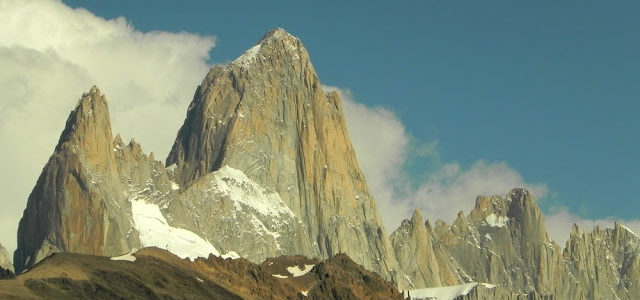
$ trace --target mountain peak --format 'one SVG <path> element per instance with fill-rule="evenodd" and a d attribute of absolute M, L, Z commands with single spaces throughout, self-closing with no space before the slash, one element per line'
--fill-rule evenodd
<path fill-rule="evenodd" d="M 413 212 L 412 219 L 413 220 L 411 220 L 414 225 L 422 225 L 423 223 L 423 219 L 422 212 L 419 208 L 415 208 Z"/>
<path fill-rule="evenodd" d="M 260 61 L 269 61 L 270 66 L 275 61 L 281 61 L 288 58 L 291 60 L 288 64 L 295 60 L 300 61 L 308 61 L 308 55 L 304 47 L 299 39 L 280 28 L 275 28 L 264 35 L 257 44 L 250 48 L 244 53 L 230 64 L 230 66 L 238 66 L 247 69 L 254 65 Z"/>
<path fill-rule="evenodd" d="M 227 67 L 213 69 L 198 89 L 165 165 L 175 165 L 176 183 L 187 188 L 203 178 L 227 165 L 242 172 L 266 190 L 273 191 L 307 227 L 305 235 L 299 244 L 305 255 L 327 257 L 343 252 L 365 267 L 379 272 L 388 279 L 398 271 L 389 240 L 384 231 L 376 207 L 357 162 L 348 134 L 339 97 L 329 98 L 324 91 L 302 42 L 279 27 L 264 35 L 258 44 L 252 47 Z M 359 236 L 359 240 L 343 239 L 346 234 Z M 283 254 L 293 251 L 292 247 L 282 247 Z"/>
<path fill-rule="evenodd" d="M 98 165 L 103 165 L 104 157 L 108 157 L 111 152 L 113 139 L 111 129 L 110 117 L 106 98 L 95 85 L 90 90 L 82 95 L 76 107 L 70 114 L 66 122 L 65 128 L 60 137 L 56 150 L 57 152 L 70 147 L 73 152 L 79 151 L 85 155 L 90 161 L 94 161 Z"/>
<path fill-rule="evenodd" d="M 282 28 L 278 27 L 275 28 L 267 32 L 261 39 L 259 43 L 262 43 L 268 40 L 279 40 L 288 39 L 299 40 L 299 39 L 292 35 Z"/>

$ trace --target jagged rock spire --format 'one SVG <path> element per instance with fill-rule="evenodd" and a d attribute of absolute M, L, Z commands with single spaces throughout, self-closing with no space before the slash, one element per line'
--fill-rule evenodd
<path fill-rule="evenodd" d="M 114 154 L 110 119 L 106 99 L 95 85 L 89 92 L 83 94 L 76 107 L 70 114 L 53 154 L 44 168 L 30 196 L 18 229 L 18 247 L 14 254 L 14 264 L 17 274 L 53 252 L 64 251 L 105 255 L 125 252 L 130 248 L 129 243 L 131 239 L 126 236 L 130 221 L 120 212 L 126 205 L 119 179 L 116 160 Z"/>
<path fill-rule="evenodd" d="M 437 287 L 458 284 L 461 280 L 455 273 L 455 269 L 446 261 L 438 261 L 438 257 L 445 256 L 442 252 L 447 250 L 439 245 L 434 245 L 433 239 L 434 235 L 424 222 L 421 210 L 415 208 L 411 220 L 404 220 L 398 229 L 394 231 L 390 238 L 394 249 L 396 257 L 401 267 L 411 279 L 413 284 L 417 287 Z"/>

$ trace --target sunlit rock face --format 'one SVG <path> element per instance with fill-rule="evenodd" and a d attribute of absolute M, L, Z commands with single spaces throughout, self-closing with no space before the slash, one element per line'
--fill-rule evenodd
<path fill-rule="evenodd" d="M 346 127 L 340 98 L 337 93 L 324 93 L 305 48 L 299 40 L 281 29 L 275 29 L 264 36 L 259 43 L 226 67 L 216 67 L 211 70 L 197 90 L 167 161 L 166 166 L 175 165 L 179 185 L 187 187 L 202 183 L 202 178 L 226 166 L 239 170 L 270 193 L 276 193 L 304 226 L 304 230 L 298 234 L 297 245 L 286 247 L 303 255 L 325 257 L 345 252 L 358 263 L 381 274 L 388 279 L 399 272 L 387 234 L 358 164 Z"/>

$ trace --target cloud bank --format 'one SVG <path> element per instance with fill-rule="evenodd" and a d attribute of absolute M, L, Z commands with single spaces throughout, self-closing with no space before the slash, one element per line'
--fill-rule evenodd
<path fill-rule="evenodd" d="M 504 195 L 513 188 L 519 187 L 528 189 L 541 203 L 550 192 L 546 184 L 527 182 L 519 173 L 504 162 L 491 162 L 479 160 L 466 169 L 457 162 L 440 163 L 436 170 L 427 175 L 425 180 L 413 187 L 411 176 L 404 171 L 411 153 L 439 158 L 437 142 L 418 144 L 411 139 L 406 129 L 398 117 L 389 110 L 382 107 L 369 107 L 355 101 L 351 92 L 347 89 L 329 86 L 324 86 L 325 90 L 336 90 L 341 94 L 347 123 L 351 138 L 360 164 L 389 233 L 397 228 L 402 220 L 410 217 L 414 208 L 420 208 L 425 218 L 438 219 L 450 222 L 455 219 L 459 211 L 464 211 L 467 215 L 475 205 L 475 200 L 478 195 Z M 582 230 L 591 231 L 597 224 L 601 227 L 613 227 L 616 218 L 594 219 L 584 218 L 572 213 L 565 207 L 552 209 L 545 214 L 545 224 L 551 238 L 563 246 L 568 237 L 573 223 L 577 224 Z M 635 232 L 640 233 L 640 220 L 617 220 Z"/>
<path fill-rule="evenodd" d="M 215 44 L 215 38 L 186 33 L 150 32 L 144 33 L 136 30 L 123 18 L 105 20 L 84 9 L 73 9 L 58 1 L 32 0 L 34 1 L 6 0 L 0 2 L 0 92 L 0 136 L 3 144 L 0 160 L 0 187 L 4 194 L 0 198 L 3 208 L 0 212 L 0 240 L 10 251 L 15 250 L 17 225 L 29 194 L 41 170 L 54 148 L 68 114 L 83 93 L 95 84 L 105 93 L 109 101 L 114 133 L 119 132 L 124 138 L 135 137 L 145 149 L 156 151 L 156 157 L 164 157 L 168 152 L 196 87 L 208 70 L 209 52 Z"/>
<path fill-rule="evenodd" d="M 391 231 L 398 227 L 403 219 L 410 217 L 413 209 L 420 208 L 426 218 L 452 221 L 460 210 L 469 211 L 474 207 L 476 195 L 504 195 L 511 189 L 517 187 L 527 188 L 538 197 L 544 197 L 548 191 L 546 185 L 527 183 L 520 174 L 503 162 L 488 162 L 480 160 L 467 169 L 462 168 L 458 162 L 440 164 L 437 170 L 428 175 L 425 181 L 418 183 L 417 188 L 410 184 L 414 181 L 405 169 L 410 153 L 439 157 L 436 142 L 416 145 L 402 123 L 394 113 L 382 107 L 369 107 L 355 101 L 350 90 L 326 85 L 324 90 L 337 90 L 341 96 L 349 132 L 359 162 L 382 216 L 387 230 Z"/>

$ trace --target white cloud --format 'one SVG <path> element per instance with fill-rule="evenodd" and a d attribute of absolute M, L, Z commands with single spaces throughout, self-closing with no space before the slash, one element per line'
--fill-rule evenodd
<path fill-rule="evenodd" d="M 375 198 L 378 210 L 382 212 L 382 216 L 387 229 L 398 227 L 399 222 L 412 210 L 404 205 L 398 205 L 392 201 L 394 197 L 394 190 L 405 177 L 402 168 L 408 156 L 410 140 L 409 136 L 400 120 L 389 110 L 379 106 L 375 107 L 369 107 L 353 100 L 350 90 L 327 86 L 323 86 L 325 91 L 334 90 L 338 92 L 341 97 L 348 130 L 360 165 L 372 194 Z"/>
<path fill-rule="evenodd" d="M 145 149 L 154 151 L 159 159 L 163 158 L 168 152 L 196 87 L 209 69 L 208 54 L 215 43 L 215 38 L 199 36 L 187 33 L 149 32 L 145 33 L 137 31 L 123 18 L 105 20 L 83 9 L 72 9 L 58 1 L 36 0 L 32 1 L 6 0 L 0 2 L 0 91 L 0 137 L 3 147 L 0 159 L 0 189 L 4 192 L 0 199 L 3 209 L 0 213 L 0 241 L 11 251 L 15 249 L 17 225 L 26 204 L 26 200 L 42 168 L 55 146 L 68 114 L 82 94 L 95 84 L 106 94 L 110 107 L 114 134 L 120 132 L 124 138 L 135 137 Z"/>
<path fill-rule="evenodd" d="M 439 157 L 436 141 L 420 144 L 412 141 L 405 127 L 395 114 L 382 107 L 369 107 L 355 101 L 349 90 L 326 86 L 324 90 L 336 90 L 341 94 L 347 124 L 358 160 L 384 221 L 386 229 L 391 232 L 397 228 L 402 220 L 409 217 L 414 208 L 419 207 L 426 217 L 450 221 L 454 219 L 460 210 L 468 211 L 474 207 L 476 195 L 504 195 L 513 187 L 525 187 L 541 198 L 548 192 L 545 184 L 534 184 L 526 183 L 520 174 L 505 163 L 478 161 L 468 169 L 464 169 L 456 162 L 444 164 L 416 188 L 412 188 L 410 182 L 414 181 L 404 170 L 410 152 L 420 156 Z"/>
<path fill-rule="evenodd" d="M 410 196 L 409 203 L 422 209 L 426 217 L 435 219 L 439 218 L 449 222 L 456 218 L 458 211 L 463 210 L 467 215 L 475 205 L 475 200 L 478 195 L 504 195 L 511 189 L 520 187 L 525 188 L 531 192 L 538 198 L 542 198 L 547 194 L 548 190 L 545 184 L 537 184 L 527 183 L 517 171 L 511 168 L 505 162 L 495 162 L 491 163 L 480 160 L 467 169 L 462 169 L 458 163 L 450 163 L 443 165 L 441 169 L 430 176 L 428 180 L 423 184 Z"/>
<path fill-rule="evenodd" d="M 465 170 L 457 161 L 443 164 L 414 189 L 409 183 L 413 179 L 403 171 L 410 153 L 419 156 L 429 156 L 439 159 L 439 154 L 436 141 L 421 144 L 413 141 L 401 121 L 389 110 L 379 106 L 369 107 L 354 100 L 349 90 L 325 85 L 325 90 L 337 90 L 341 96 L 348 128 L 359 162 L 389 233 L 396 229 L 402 220 L 410 217 L 413 208 L 420 208 L 426 218 L 441 219 L 449 222 L 453 221 L 461 210 L 468 214 L 475 205 L 475 200 L 478 195 L 504 195 L 513 188 L 519 187 L 528 189 L 538 199 L 544 199 L 550 193 L 546 183 L 528 183 L 519 173 L 504 162 L 488 162 L 481 159 Z M 640 220 L 621 220 L 617 218 L 589 219 L 570 213 L 566 207 L 554 209 L 544 217 L 549 236 L 563 247 L 574 222 L 583 230 L 590 231 L 598 224 L 601 228 L 612 227 L 616 220 L 640 235 Z"/>

